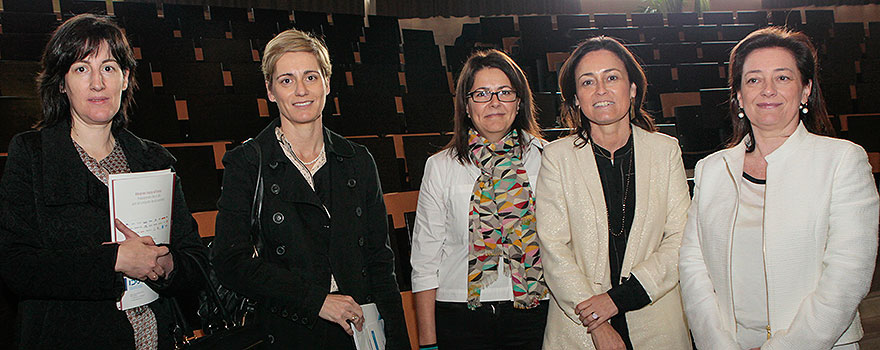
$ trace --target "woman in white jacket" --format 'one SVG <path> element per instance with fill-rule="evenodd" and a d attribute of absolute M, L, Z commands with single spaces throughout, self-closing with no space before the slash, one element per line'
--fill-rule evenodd
<path fill-rule="evenodd" d="M 525 74 L 509 56 L 497 50 L 476 53 L 468 59 L 458 79 L 455 100 L 455 132 L 452 140 L 443 150 L 428 159 L 419 195 L 411 255 L 413 288 L 418 321 L 420 349 L 513 349 L 541 349 L 548 306 L 540 249 L 535 230 L 533 184 L 539 173 L 543 143 L 534 115 L 534 105 Z"/>
<path fill-rule="evenodd" d="M 703 159 L 696 165 L 694 194 L 680 254 L 680 270 L 683 300 L 696 345 L 701 349 L 856 349 L 863 332 L 856 307 L 869 290 L 878 245 L 878 196 L 865 151 L 854 143 L 825 136 L 832 133 L 819 86 L 816 52 L 806 35 L 779 28 L 764 28 L 750 34 L 735 47 L 730 57 L 731 115 L 735 132 L 730 147 Z"/>

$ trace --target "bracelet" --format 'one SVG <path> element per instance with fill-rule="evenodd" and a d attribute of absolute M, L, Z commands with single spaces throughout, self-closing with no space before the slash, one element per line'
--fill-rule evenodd
<path fill-rule="evenodd" d="M 419 346 L 419 350 L 439 350 L 437 344 L 435 343 L 433 344 L 421 345 Z"/>

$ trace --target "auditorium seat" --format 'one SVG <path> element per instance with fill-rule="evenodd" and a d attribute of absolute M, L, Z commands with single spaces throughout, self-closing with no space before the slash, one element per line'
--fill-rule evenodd
<path fill-rule="evenodd" d="M 700 62 L 700 58 L 698 56 L 697 47 L 696 43 L 686 42 L 680 43 L 665 43 L 657 44 L 656 46 L 659 52 L 660 56 L 659 62 L 671 64 Z"/>
<path fill-rule="evenodd" d="M 601 30 L 597 28 L 585 27 L 587 28 L 572 28 L 567 31 L 566 40 L 566 46 L 570 46 L 572 47 L 576 45 L 580 42 L 591 38 L 599 36 L 603 34 Z M 571 51 L 569 50 L 563 50 L 566 51 Z"/>
<path fill-rule="evenodd" d="M 823 66 L 823 69 L 827 69 L 824 65 L 830 61 L 837 63 L 846 63 L 851 64 L 862 56 L 863 52 L 861 46 L 862 42 L 844 38 L 836 38 L 833 40 L 829 40 L 825 45 L 825 55 L 829 59 L 822 60 L 820 57 L 820 61 Z"/>
<path fill-rule="evenodd" d="M 595 27 L 599 28 L 614 27 L 628 27 L 627 17 L 627 13 L 598 13 L 593 15 L 593 18 L 595 23 Z"/>
<path fill-rule="evenodd" d="M 714 62 L 712 63 L 683 63 L 676 65 L 678 75 L 679 91 L 685 92 L 694 91 L 699 91 L 700 89 L 725 87 L 727 84 L 726 78 L 721 77 L 721 70 L 724 66 Z"/>
<path fill-rule="evenodd" d="M 744 38 L 749 34 L 754 31 L 758 29 L 758 26 L 750 24 L 726 24 L 720 26 L 720 36 L 721 40 L 730 41 L 738 41 Z"/>
<path fill-rule="evenodd" d="M 710 25 L 733 24 L 735 23 L 733 13 L 732 11 L 707 11 L 702 13 L 703 24 Z"/>
<path fill-rule="evenodd" d="M 260 8 L 253 8 L 252 10 L 254 18 L 254 22 L 257 23 L 265 22 L 272 23 L 278 23 L 282 28 L 282 30 L 289 28 L 291 22 L 290 17 L 291 11 L 289 10 L 268 9 Z"/>
<path fill-rule="evenodd" d="M 867 58 L 876 59 L 880 59 L 880 33 L 877 33 L 878 36 L 873 36 L 867 39 L 865 43 L 865 47 L 864 56 Z"/>
<path fill-rule="evenodd" d="M 244 22 L 248 22 L 248 9 L 241 7 L 209 6 L 209 9 L 212 21 L 221 21 Z"/>
<path fill-rule="evenodd" d="M 557 15 L 557 28 L 558 32 L 563 33 L 567 33 L 570 29 L 575 28 L 588 28 L 592 27 L 590 21 L 590 15 Z"/>
<path fill-rule="evenodd" d="M 406 133 L 416 133 L 445 132 L 453 130 L 454 103 L 452 94 L 447 93 L 416 93 L 410 92 L 402 96 L 403 112 L 405 117 L 406 129 Z"/>
<path fill-rule="evenodd" d="M 233 39 L 261 39 L 268 40 L 272 38 L 276 35 L 281 32 L 278 22 L 265 20 L 264 21 L 254 22 L 236 22 L 234 21 L 230 22 L 230 29 Z"/>
<path fill-rule="evenodd" d="M 860 114 L 880 112 L 880 84 L 873 82 L 861 83 L 856 85 L 856 107 L 855 112 Z"/>
<path fill-rule="evenodd" d="M 159 65 L 153 64 L 153 72 L 157 71 L 161 72 L 164 85 L 163 89 L 155 89 L 162 93 L 170 95 L 183 95 L 181 96 L 210 94 L 214 95 L 223 94 L 225 90 L 221 65 L 219 63 L 205 62 L 188 63 L 180 62 L 163 62 Z"/>
<path fill-rule="evenodd" d="M 437 94 L 444 93 L 448 93 L 449 87 L 445 70 L 442 66 L 436 65 L 406 64 L 404 73 L 406 85 L 406 91 L 416 93 L 432 93 Z"/>
<path fill-rule="evenodd" d="M 209 62 L 236 63 L 245 63 L 254 62 L 252 51 L 253 49 L 251 40 L 247 39 L 217 39 L 205 38 L 200 41 L 204 56 L 204 61 Z"/>
<path fill-rule="evenodd" d="M 355 44 L 360 57 L 360 62 L 372 64 L 395 64 L 400 62 L 400 48 L 396 45 L 391 45 L 387 43 L 359 42 Z"/>
<path fill-rule="evenodd" d="M 293 14 L 294 18 L 293 23 L 293 27 L 297 29 L 316 34 L 323 34 L 323 29 L 330 25 L 329 24 L 326 13 L 293 10 Z"/>
<path fill-rule="evenodd" d="M 816 10 L 806 9 L 805 11 L 804 9 L 805 21 L 806 24 L 818 24 L 830 26 L 834 24 L 835 21 L 834 16 L 834 10 Z"/>
<path fill-rule="evenodd" d="M 0 35 L 0 59 L 7 60 L 24 60 L 39 61 L 42 55 L 42 52 L 49 38 L 48 33 L 39 34 L 31 33 L 6 33 Z"/>
<path fill-rule="evenodd" d="M 63 17 L 72 16 L 76 14 L 88 13 L 105 14 L 107 13 L 107 6 L 106 2 L 101 2 L 86 0 L 59 0 L 60 11 Z M 115 16 L 120 16 L 117 12 Z"/>
<path fill-rule="evenodd" d="M 784 26 L 790 29 L 799 30 L 802 24 L 802 19 L 800 10 L 796 9 L 792 9 L 788 10 L 775 10 L 771 11 L 771 24 L 775 26 Z"/>
<path fill-rule="evenodd" d="M 189 141 L 196 142 L 227 140 L 235 142 L 241 142 L 258 134 L 269 123 L 270 119 L 259 115 L 257 96 L 250 94 L 235 95 L 227 94 L 191 95 L 183 99 L 178 96 L 178 103 L 185 100 L 188 112 Z M 262 96 L 258 98 L 266 98 Z"/>
<path fill-rule="evenodd" d="M 399 289 L 402 291 L 412 291 L 411 278 L 412 269 L 410 262 L 411 246 L 415 215 L 417 207 L 419 190 L 405 192 L 389 193 L 384 194 L 384 200 L 387 212 L 390 217 L 391 228 L 390 241 L 391 247 L 395 254 L 395 270 L 398 282 Z"/>
<path fill-rule="evenodd" d="M 644 27 L 660 27 L 664 26 L 664 21 L 663 14 L 659 12 L 653 13 L 640 13 L 634 12 L 630 14 L 631 18 L 631 23 L 633 26 Z"/>
<path fill-rule="evenodd" d="M 133 45 L 140 48 L 142 59 L 148 61 L 155 62 L 170 63 L 195 62 L 197 58 L 196 55 L 195 44 L 193 40 L 189 38 L 171 38 L 167 37 L 163 38 L 156 37 L 152 37 L 148 34 L 138 35 L 133 41 Z"/>
<path fill-rule="evenodd" d="M 866 38 L 865 26 L 863 22 L 839 22 L 833 24 L 833 37 L 835 41 L 840 40 L 863 42 Z"/>
<path fill-rule="evenodd" d="M 521 41 L 521 53 L 522 57 L 530 62 L 534 62 L 535 59 L 542 57 L 548 48 L 547 41 L 547 37 L 553 35 L 552 20 L 550 16 L 521 16 L 519 19 L 519 25 Z"/>
<path fill-rule="evenodd" d="M 845 114 L 849 114 L 854 112 L 854 107 L 851 88 L 855 87 L 850 84 L 834 84 L 822 83 L 821 86 L 828 113 L 836 115 Z"/>
<path fill-rule="evenodd" d="M 40 70 L 40 64 L 36 61 L 24 61 L 0 60 L 0 76 L 3 76 L 0 80 L 0 96 L 37 96 L 36 83 L 36 78 Z"/>
<path fill-rule="evenodd" d="M 34 97 L 24 97 L 0 96 L 0 122 L 3 126 L 0 130 L 0 152 L 5 153 L 12 137 L 16 134 L 28 130 L 41 118 L 42 114 L 41 106 L 39 100 Z"/>
<path fill-rule="evenodd" d="M 14 1 L 16 0 L 7 0 L 3 2 L 3 8 L 4 12 L 18 12 L 41 13 L 53 13 L 52 1 L 42 0 Z"/>
<path fill-rule="evenodd" d="M 419 189 L 424 172 L 425 164 L 429 156 L 433 155 L 444 147 L 451 139 L 451 135 L 431 134 L 412 134 L 408 135 L 400 135 L 398 138 L 402 141 L 409 179 L 410 189 Z"/>
<path fill-rule="evenodd" d="M 326 38 L 333 38 L 333 40 L 344 40 L 352 42 L 358 41 L 364 34 L 363 30 L 364 26 L 364 18 L 362 15 L 333 13 L 331 16 L 333 22 L 328 29 L 332 30 L 332 34 L 325 35 Z"/>
<path fill-rule="evenodd" d="M 622 43 L 637 43 L 641 42 L 640 33 L 641 32 L 640 28 L 632 27 L 605 27 L 599 31 L 604 35 L 618 39 Z"/>
<path fill-rule="evenodd" d="M 400 43 L 400 29 L 397 17 L 376 15 L 369 15 L 367 19 L 369 24 L 369 28 L 365 28 L 365 39 L 368 41 L 372 41 L 388 43 Z"/>
<path fill-rule="evenodd" d="M 639 30 L 642 34 L 646 43 L 671 43 L 680 41 L 678 28 L 661 26 L 657 26 L 655 27 L 640 27 Z"/>
<path fill-rule="evenodd" d="M 856 82 L 856 74 L 854 58 L 849 57 L 845 59 L 840 59 L 841 56 L 837 56 L 839 59 L 832 59 L 821 62 L 821 69 L 819 70 L 820 80 L 821 81 L 834 84 L 844 84 L 848 85 Z M 838 53 L 838 55 L 843 55 L 842 53 Z"/>
<path fill-rule="evenodd" d="M 492 43 L 501 47 L 503 37 L 512 37 L 519 36 L 515 29 L 514 18 L 511 16 L 504 16 L 502 17 L 480 17 L 481 41 L 485 43 Z"/>
<path fill-rule="evenodd" d="M 533 94 L 534 103 L 536 108 L 536 118 L 541 129 L 557 128 L 562 125 L 560 117 L 561 97 L 560 93 L 537 92 Z"/>
<path fill-rule="evenodd" d="M 142 87 L 140 92 L 136 92 L 134 98 L 134 102 L 129 114 L 130 118 L 128 129 L 140 137 L 161 143 L 174 143 L 185 142 L 187 139 L 183 124 L 178 118 L 175 106 L 175 100 L 173 96 L 167 95 L 157 95 L 141 92 L 146 88 Z"/>
<path fill-rule="evenodd" d="M 751 24 L 756 25 L 760 27 L 764 27 L 768 25 L 768 11 L 759 10 L 755 11 L 736 11 L 736 22 L 739 24 Z"/>
<path fill-rule="evenodd" d="M 390 93 L 397 93 L 402 92 L 403 83 L 400 78 L 400 64 L 395 64 L 364 63 L 353 65 L 351 73 L 353 86 L 360 89 L 367 88 Z"/>
<path fill-rule="evenodd" d="M 263 76 L 259 62 L 251 62 L 249 63 L 231 63 L 222 65 L 223 71 L 229 71 L 231 75 L 233 89 L 236 94 L 249 94 L 262 95 L 266 93 L 265 84 L 265 80 Z"/>
<path fill-rule="evenodd" d="M 683 41 L 690 42 L 695 42 L 716 41 L 720 40 L 719 27 L 712 25 L 687 25 L 679 27 L 683 37 Z"/>
<path fill-rule="evenodd" d="M 375 88 L 365 89 L 356 87 L 339 90 L 340 121 L 333 130 L 339 130 L 339 133 L 346 136 L 355 135 L 375 134 L 382 135 L 394 133 L 402 133 L 406 130 L 402 111 L 398 113 L 398 101 L 400 97 L 386 90 Z"/>
<path fill-rule="evenodd" d="M 163 144 L 178 161 L 174 165 L 174 169 L 186 194 L 186 202 L 191 212 L 213 211 L 217 209 L 216 203 L 220 196 L 222 173 L 223 166 L 222 159 L 228 146 L 232 144 L 228 141 L 217 141 L 213 142 L 187 143 L 179 143 Z"/>
<path fill-rule="evenodd" d="M 624 46 L 632 52 L 642 63 L 647 64 L 651 64 L 658 63 L 661 61 L 659 59 L 655 59 L 655 50 L 657 47 L 657 45 L 650 43 L 640 43 L 638 44 L 625 44 Z"/>
<path fill-rule="evenodd" d="M 169 3 L 163 3 L 162 6 L 164 17 L 167 19 L 194 19 L 205 20 L 205 13 L 206 7 L 199 5 L 173 4 Z"/>
<path fill-rule="evenodd" d="M 721 63 L 729 61 L 729 56 L 733 48 L 737 43 L 737 41 L 715 41 L 711 42 L 704 42 L 699 45 L 702 52 L 702 56 L 701 60 L 704 62 L 717 62 Z"/>
<path fill-rule="evenodd" d="M 54 13 L 24 13 L 4 11 L 0 13 L 0 26 L 2 26 L 2 33 L 50 33 L 60 24 Z"/>
<path fill-rule="evenodd" d="M 699 20 L 698 13 L 694 12 L 676 13 L 671 12 L 667 14 L 667 25 L 672 26 L 678 27 L 686 25 L 700 25 Z"/>
<path fill-rule="evenodd" d="M 722 130 L 711 126 L 714 123 L 706 121 L 701 111 L 701 106 L 697 105 L 687 105 L 685 106 L 678 106 L 674 108 L 676 132 L 678 140 L 682 150 L 682 154 L 684 165 L 686 169 L 692 169 L 698 160 L 715 151 L 722 148 L 727 136 Z"/>
<path fill-rule="evenodd" d="M 350 136 L 345 138 L 355 143 L 363 145 L 367 148 L 373 157 L 376 164 L 383 192 L 387 194 L 404 190 L 405 186 L 405 177 L 404 160 L 402 157 L 398 158 L 395 151 L 393 139 L 388 137 L 381 137 L 374 135 L 365 135 L 363 136 Z"/>
<path fill-rule="evenodd" d="M 880 113 L 865 114 L 851 115 L 847 116 L 848 132 L 847 138 L 863 147 L 868 152 L 880 152 L 880 137 L 877 135 L 880 134 Z"/>

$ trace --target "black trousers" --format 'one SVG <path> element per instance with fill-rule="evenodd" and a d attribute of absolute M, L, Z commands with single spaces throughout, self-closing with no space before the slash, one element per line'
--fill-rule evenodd
<path fill-rule="evenodd" d="M 483 302 L 481 307 L 470 311 L 465 303 L 436 302 L 435 315 L 437 338 L 437 343 L 440 350 L 503 349 L 509 349 L 538 350 L 542 348 L 544 331 L 547 319 L 549 300 L 543 300 L 538 307 L 530 309 L 514 309 L 512 301 L 494 302 Z"/>

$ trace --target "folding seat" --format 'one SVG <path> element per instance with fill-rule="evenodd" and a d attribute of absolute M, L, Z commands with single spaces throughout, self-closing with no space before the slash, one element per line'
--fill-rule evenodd
<path fill-rule="evenodd" d="M 387 16 L 369 15 L 367 19 L 370 27 L 365 28 L 365 37 L 367 41 L 372 41 L 397 44 L 400 43 L 400 29 L 397 17 Z"/>
<path fill-rule="evenodd" d="M 389 137 L 381 137 L 373 135 L 348 137 L 348 140 L 366 147 L 373 157 L 376 164 L 379 177 L 383 192 L 387 194 L 402 191 L 405 187 L 405 175 L 404 162 L 403 158 L 397 158 L 393 139 Z"/>
<path fill-rule="evenodd" d="M 23 60 L 38 61 L 42 58 L 42 53 L 48 41 L 49 37 L 49 33 L 34 34 L 36 33 L 6 33 L 0 35 L 0 59 L 7 60 Z"/>
<path fill-rule="evenodd" d="M 639 44 L 625 44 L 625 47 L 631 51 L 641 63 L 646 64 L 660 63 L 655 58 L 655 50 L 659 46 L 651 43 L 641 43 Z"/>
<path fill-rule="evenodd" d="M 153 62 L 196 62 L 196 55 L 195 44 L 193 40 L 188 38 L 157 38 L 145 35 L 136 37 L 139 47 L 140 45 L 142 59 Z"/>
<path fill-rule="evenodd" d="M 53 8 L 52 1 L 44 0 L 36 0 L 22 1 L 8 0 L 3 2 L 3 8 L 4 12 L 17 12 L 40 13 L 53 13 Z"/>
<path fill-rule="evenodd" d="M 668 43 L 679 42 L 679 32 L 677 28 L 671 27 L 659 26 L 657 27 L 640 27 L 639 30 L 644 36 L 644 42 L 651 43 Z"/>
<path fill-rule="evenodd" d="M 725 24 L 720 27 L 721 39 L 727 41 L 738 41 L 744 38 L 749 34 L 759 28 L 755 25 L 749 24 Z"/>
<path fill-rule="evenodd" d="M 700 105 L 695 105 L 691 106 L 678 106 L 674 108 L 675 114 L 675 124 L 678 140 L 682 150 L 685 169 L 692 169 L 698 160 L 715 151 L 723 147 L 724 139 L 724 135 L 722 130 L 717 128 L 706 127 L 705 118 L 702 114 Z"/>
<path fill-rule="evenodd" d="M 205 20 L 206 7 L 201 5 L 193 5 L 177 4 L 163 3 L 162 6 L 164 17 L 170 19 L 183 19 L 190 20 L 194 19 Z"/>
<path fill-rule="evenodd" d="M 602 34 L 617 39 L 623 43 L 640 43 L 640 33 L 641 29 L 633 27 L 606 27 L 599 30 Z"/>
<path fill-rule="evenodd" d="M 42 108 L 38 98 L 34 97 L 26 97 L 0 96 L 0 112 L 0 125 L 4 125 L 0 130 L 0 153 L 4 153 L 8 152 L 7 148 L 12 137 L 16 134 L 29 130 L 42 116 Z"/>
<path fill-rule="evenodd" d="M 390 234 L 390 244 L 395 257 L 395 272 L 397 272 L 397 280 L 404 306 L 405 318 L 410 319 L 414 316 L 415 311 L 412 306 L 412 292 L 412 286 L 410 277 L 412 269 L 410 263 L 411 245 L 418 199 L 419 190 L 407 191 L 409 192 L 391 193 L 386 192 L 385 200 L 388 216 L 393 228 Z"/>
<path fill-rule="evenodd" d="M 633 26 L 644 27 L 660 27 L 664 26 L 664 21 L 662 13 L 638 13 L 634 12 L 630 14 L 632 23 Z"/>
<path fill-rule="evenodd" d="M 876 113 L 880 112 L 880 83 L 872 82 L 868 83 L 856 84 L 856 108 L 855 112 L 863 114 L 866 113 Z"/>
<path fill-rule="evenodd" d="M 197 142 L 206 141 L 227 140 L 239 143 L 258 134 L 268 123 L 270 119 L 266 117 L 261 117 L 256 96 L 247 94 L 243 95 L 215 94 L 205 94 L 203 95 L 190 95 L 183 98 L 177 97 L 177 103 L 185 102 L 188 119 L 189 140 Z"/>
<path fill-rule="evenodd" d="M 215 141 L 213 142 L 191 143 L 179 143 L 165 144 L 166 149 L 177 159 L 174 169 L 181 183 L 182 188 L 186 191 L 186 202 L 190 211 L 195 212 L 217 210 L 217 202 L 220 196 L 223 167 L 221 161 L 229 141 Z"/>
<path fill-rule="evenodd" d="M 467 59 L 468 59 L 470 53 L 469 49 L 463 47 L 444 45 L 444 50 L 446 58 L 447 69 L 451 72 L 453 77 L 457 77 Z"/>
<path fill-rule="evenodd" d="M 737 43 L 737 41 L 715 41 L 711 42 L 704 42 L 699 45 L 702 52 L 702 56 L 701 60 L 704 62 L 717 62 L 721 63 L 729 61 L 729 56 L 733 48 Z"/>
<path fill-rule="evenodd" d="M 831 24 L 817 23 L 808 23 L 802 24 L 799 30 L 808 36 L 816 47 L 820 47 L 826 43 L 827 43 L 831 36 L 831 30 L 832 26 Z"/>
<path fill-rule="evenodd" d="M 861 42 L 851 39 L 842 38 L 830 40 L 826 43 L 825 55 L 828 59 L 824 60 L 820 59 L 823 65 L 825 60 L 833 60 L 835 64 L 839 64 L 843 62 L 851 63 L 861 58 L 862 54 Z"/>
<path fill-rule="evenodd" d="M 406 164 L 408 171 L 410 188 L 415 189 L 420 188 L 421 181 L 424 173 L 424 169 L 427 158 L 442 149 L 451 139 L 451 135 L 444 135 L 403 135 L 402 139 L 403 141 Z"/>
<path fill-rule="evenodd" d="M 839 59 L 830 59 L 823 62 L 819 72 L 821 81 L 834 84 L 844 84 L 848 85 L 856 83 L 856 73 L 854 59 L 847 59 L 841 58 Z"/>
<path fill-rule="evenodd" d="M 860 60 L 860 77 L 859 82 L 866 83 L 880 83 L 880 58 L 868 58 Z"/>
<path fill-rule="evenodd" d="M 628 27 L 627 16 L 625 13 L 599 13 L 593 15 L 595 23 L 595 27 L 599 28 L 612 27 Z"/>
<path fill-rule="evenodd" d="M 481 41 L 485 43 L 491 43 L 501 46 L 503 37 L 514 37 L 518 35 L 515 29 L 514 18 L 511 16 L 505 16 L 503 17 L 480 17 L 480 21 Z"/>
<path fill-rule="evenodd" d="M 382 135 L 405 132 L 405 124 L 403 114 L 398 112 L 398 101 L 399 97 L 385 90 L 377 89 L 371 90 L 350 88 L 339 91 L 339 101 L 341 117 L 333 130 L 337 130 L 342 135 Z"/>
<path fill-rule="evenodd" d="M 717 63 L 684 63 L 676 65 L 678 75 L 679 87 L 679 91 L 687 92 L 694 91 L 700 91 L 700 89 L 725 87 L 728 83 L 721 75 L 721 70 L 724 66 Z"/>
<path fill-rule="evenodd" d="M 336 39 L 354 42 L 358 41 L 364 34 L 363 30 L 364 26 L 364 17 L 360 15 L 334 13 L 332 15 L 333 22 L 330 28 L 332 28 L 332 36 Z"/>
<path fill-rule="evenodd" d="M 0 81 L 0 96 L 12 96 L 37 97 L 36 78 L 40 70 L 40 63 L 36 61 L 22 61 L 0 60 L 0 74 L 3 78 Z"/>
<path fill-rule="evenodd" d="M 435 46 L 434 34 L 432 30 L 404 29 L 402 31 L 403 43 L 404 47 L 418 47 Z"/>
<path fill-rule="evenodd" d="M 880 39 L 880 22 L 869 22 L 868 25 L 868 34 L 871 38 L 876 39 Z"/>
<path fill-rule="evenodd" d="M 423 93 L 449 93 L 449 88 L 448 79 L 444 68 L 439 65 L 406 64 L 404 68 L 404 74 L 406 86 L 408 92 Z"/>
<path fill-rule="evenodd" d="M 602 31 L 597 28 L 571 28 L 567 33 L 568 42 L 570 46 L 575 46 L 581 41 L 602 35 Z"/>
<path fill-rule="evenodd" d="M 236 63 L 243 63 L 254 62 L 252 43 L 249 39 L 212 39 L 206 38 L 201 40 L 201 45 L 204 56 L 204 61 L 209 62 Z"/>
<path fill-rule="evenodd" d="M 248 22 L 248 10 L 243 7 L 233 7 L 213 6 L 209 6 L 209 9 L 212 21 L 221 21 L 244 22 Z"/>
<path fill-rule="evenodd" d="M 153 70 L 161 72 L 163 83 L 162 89 L 157 90 L 169 95 L 187 96 L 194 95 L 219 95 L 225 92 L 222 69 L 220 63 L 203 62 L 191 63 L 175 62 L 162 62 L 161 66 L 154 63 Z"/>
<path fill-rule="evenodd" d="M 860 43 L 866 40 L 866 36 L 865 27 L 863 22 L 854 22 L 850 23 L 834 23 L 833 28 L 833 37 L 835 40 L 845 40 L 858 42 Z"/>
<path fill-rule="evenodd" d="M 107 4 L 104 2 L 100 2 L 85 0 L 60 0 L 59 3 L 61 13 L 63 18 L 68 16 L 72 17 L 77 14 L 87 13 L 102 14 L 107 14 Z"/>
<path fill-rule="evenodd" d="M 182 37 L 195 39 L 206 38 L 223 39 L 228 37 L 227 33 L 231 33 L 231 29 L 229 21 L 219 20 L 210 20 L 183 18 L 177 18 L 178 27 L 181 31 Z"/>
<path fill-rule="evenodd" d="M 371 89 L 378 90 L 392 94 L 401 93 L 404 82 L 400 78 L 400 64 L 394 64 L 364 63 L 361 64 L 356 64 L 351 67 L 351 74 L 352 78 L 351 85 L 360 89 Z"/>
<path fill-rule="evenodd" d="M 293 13 L 294 17 L 293 24 L 294 28 L 304 31 L 322 35 L 324 29 L 329 26 L 329 24 L 326 13 L 303 11 L 294 10 Z"/>
<path fill-rule="evenodd" d="M 537 111 L 536 119 L 542 129 L 557 128 L 561 126 L 560 112 L 559 109 L 561 105 L 561 95 L 558 93 L 539 92 L 533 94 L 534 101 Z"/>
<path fill-rule="evenodd" d="M 521 16 L 519 19 L 519 24 L 521 43 L 520 41 L 521 56 L 525 59 L 530 61 L 543 56 L 548 51 L 547 38 L 553 34 L 552 24 L 552 20 L 550 16 Z"/>
<path fill-rule="evenodd" d="M 839 84 L 821 83 L 821 77 L 820 79 L 821 87 L 827 110 L 829 114 L 834 115 L 848 114 L 854 112 L 854 104 L 851 88 L 856 87 L 849 84 Z"/>
<path fill-rule="evenodd" d="M 880 127 L 880 112 L 875 112 L 863 115 L 851 115 L 847 117 L 848 129 L 848 134 L 847 138 L 863 147 L 868 152 L 880 152 Z"/>
<path fill-rule="evenodd" d="M 698 13 L 694 12 L 686 12 L 682 13 L 667 13 L 667 25 L 672 26 L 678 27 L 686 25 L 700 25 L 699 20 Z"/>
<path fill-rule="evenodd" d="M 756 25 L 760 27 L 764 27 L 768 25 L 768 12 L 761 10 L 754 11 L 736 11 L 736 22 L 739 24 L 751 24 Z"/>
<path fill-rule="evenodd" d="M 557 30 L 562 33 L 567 33 L 570 29 L 575 28 L 588 28 L 592 27 L 590 23 L 590 19 L 589 15 L 557 15 Z"/>
<path fill-rule="evenodd" d="M 22 13 L 5 11 L 0 13 L 0 23 L 3 33 L 38 33 L 36 34 L 51 33 L 60 23 L 53 13 Z"/>
<path fill-rule="evenodd" d="M 732 11 L 708 11 L 702 13 L 703 24 L 708 25 L 735 24 L 734 19 Z"/>
<path fill-rule="evenodd" d="M 420 93 L 408 92 L 402 96 L 403 108 L 407 133 L 446 132 L 453 130 L 453 123 L 454 109 L 453 96 L 447 92 L 445 93 Z"/>
<path fill-rule="evenodd" d="M 261 95 L 265 94 L 265 80 L 263 76 L 259 62 L 252 62 L 248 63 L 226 63 L 222 65 L 222 70 L 230 73 L 232 82 L 232 87 L 236 94 L 250 94 Z"/>
<path fill-rule="evenodd" d="M 784 26 L 790 29 L 799 30 L 802 24 L 802 19 L 800 10 L 796 9 L 789 10 L 775 10 L 771 11 L 771 24 L 775 26 Z"/>
<path fill-rule="evenodd" d="M 660 63 L 676 64 L 681 63 L 700 62 L 698 55 L 696 43 L 665 43 L 656 45 L 660 55 Z"/>
<path fill-rule="evenodd" d="M 806 21 L 806 24 L 821 24 L 830 26 L 834 24 L 834 10 L 812 10 L 808 9 L 804 11 Z"/>
<path fill-rule="evenodd" d="M 660 94 L 669 93 L 676 91 L 677 85 L 672 76 L 672 66 L 667 64 L 651 64 L 644 66 L 647 82 L 648 84 L 646 98 L 646 107 L 648 110 L 657 111 L 662 109 Z"/>
<path fill-rule="evenodd" d="M 695 42 L 716 41 L 720 40 L 719 27 L 712 25 L 686 25 L 679 28 L 686 42 Z"/>
<path fill-rule="evenodd" d="M 267 21 L 253 22 L 230 22 L 230 31 L 233 39 L 262 39 L 269 40 L 282 31 L 281 30 L 277 22 Z"/>
<path fill-rule="evenodd" d="M 147 90 L 143 87 L 134 94 L 134 102 L 131 107 L 130 114 L 130 122 L 127 128 L 140 137 L 153 141 L 161 143 L 168 143 L 185 142 L 187 138 L 183 123 L 178 117 L 174 96 L 168 95 L 156 95 L 145 91 Z"/>
<path fill-rule="evenodd" d="M 730 87 L 721 87 L 719 88 L 704 88 L 699 90 L 701 110 L 701 114 L 703 118 L 704 127 L 723 129 L 730 133 L 732 127 L 730 121 L 730 108 L 729 103 L 730 97 Z"/>
<path fill-rule="evenodd" d="M 284 28 L 285 29 L 289 28 L 291 11 L 289 10 L 268 9 L 262 8 L 253 8 L 252 10 L 254 18 L 254 23 L 266 22 L 283 24 Z"/>
<path fill-rule="evenodd" d="M 360 42 L 356 44 L 360 58 L 360 62 L 364 63 L 387 64 L 400 64 L 400 48 L 396 44 L 390 45 L 386 43 Z"/>
<path fill-rule="evenodd" d="M 156 3 L 128 2 L 114 2 L 113 5 L 115 15 L 117 18 L 124 17 L 142 18 L 146 19 L 151 18 L 158 18 Z"/>

